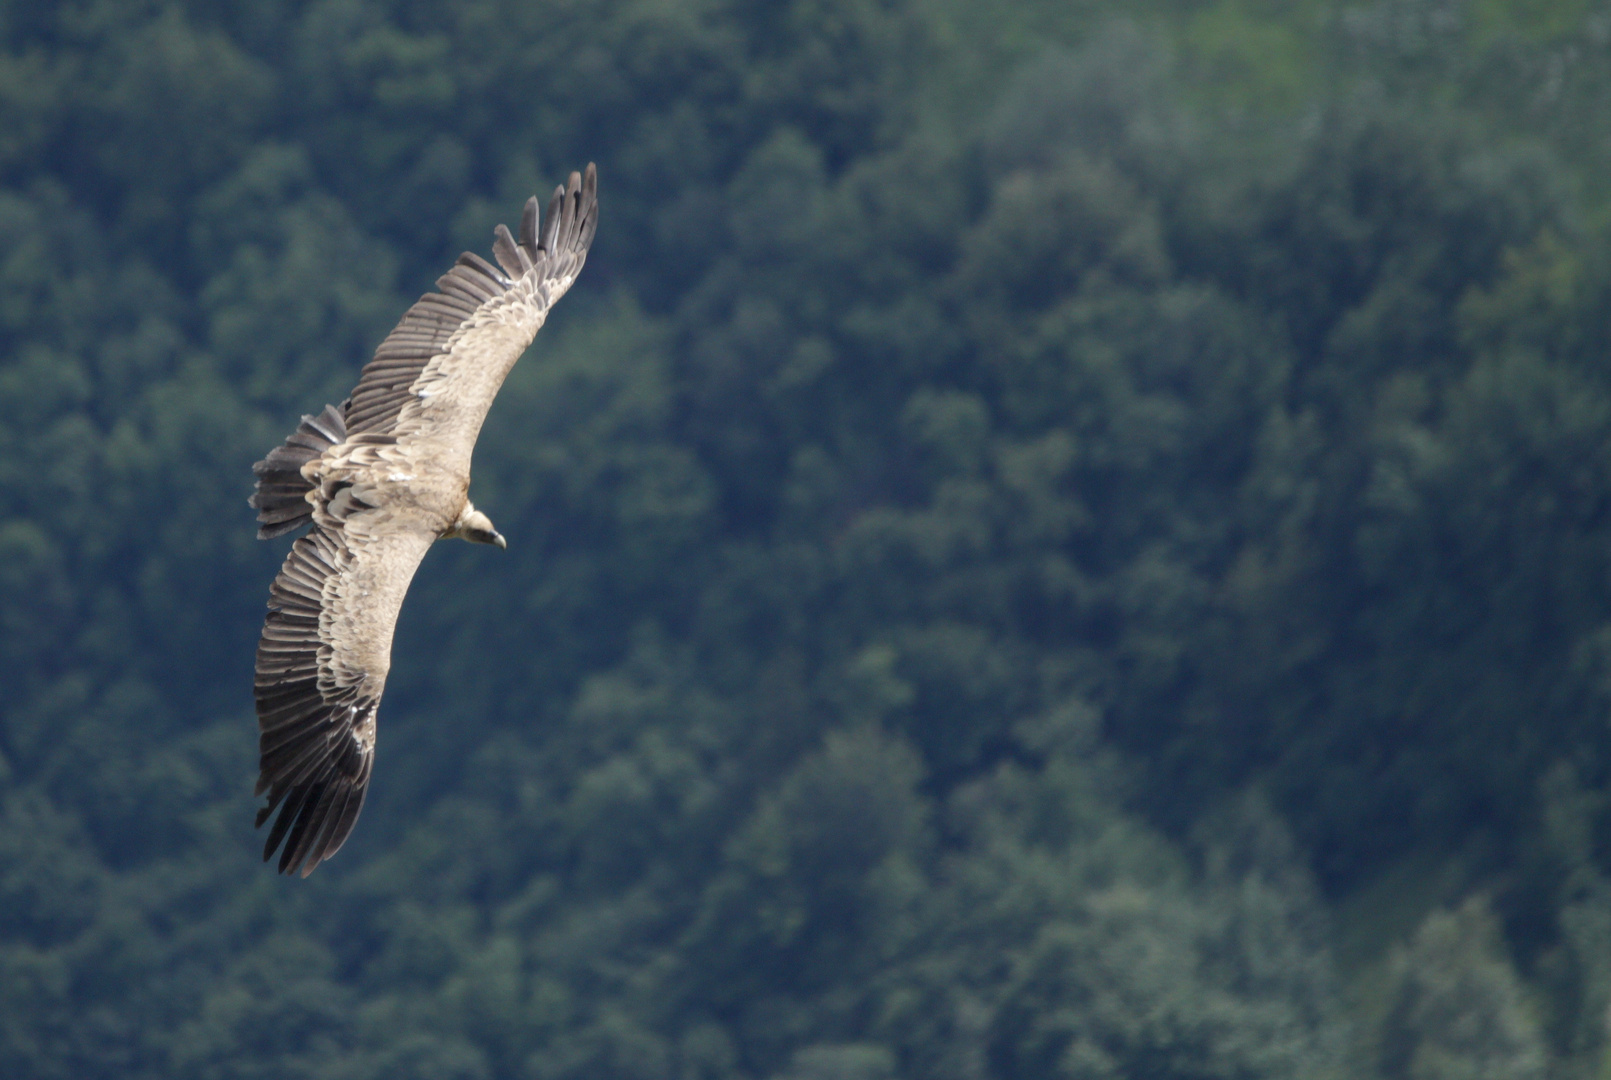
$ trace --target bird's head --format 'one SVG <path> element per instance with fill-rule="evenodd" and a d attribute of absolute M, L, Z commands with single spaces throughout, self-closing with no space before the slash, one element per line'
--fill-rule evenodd
<path fill-rule="evenodd" d="M 488 517 L 467 502 L 465 507 L 452 527 L 445 533 L 444 537 L 458 537 L 471 542 L 493 545 L 505 550 L 507 546 L 505 538 L 496 530 Z"/>

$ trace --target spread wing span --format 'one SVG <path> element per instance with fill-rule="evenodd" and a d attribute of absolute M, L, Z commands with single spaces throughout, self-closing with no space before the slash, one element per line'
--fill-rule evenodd
<path fill-rule="evenodd" d="M 534 197 L 525 206 L 518 240 L 501 224 L 494 235 L 495 264 L 468 252 L 406 313 L 364 368 L 349 400 L 311 417 L 254 468 L 260 539 L 313 527 L 295 541 L 273 585 L 257 655 L 254 687 L 260 735 L 259 826 L 274 818 L 263 852 L 266 860 L 279 848 L 279 871 L 307 875 L 345 843 L 363 806 L 373 765 L 377 709 L 386 683 L 394 626 L 411 580 L 432 541 L 454 535 L 502 546 L 503 540 L 467 499 L 471 453 L 488 409 L 508 373 L 582 268 L 597 225 L 596 174 L 592 165 L 555 191 L 544 218 Z"/>

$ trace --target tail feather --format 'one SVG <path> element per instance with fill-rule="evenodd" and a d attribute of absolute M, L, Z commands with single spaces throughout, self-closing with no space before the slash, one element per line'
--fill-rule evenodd
<path fill-rule="evenodd" d="M 258 510 L 258 539 L 270 539 L 299 529 L 311 520 L 312 508 L 304 496 L 314 486 L 300 474 L 302 466 L 321 455 L 328 448 L 346 440 L 344 407 L 328 406 L 317 416 L 304 416 L 300 425 L 287 439 L 252 468 L 257 478 L 255 492 L 248 504 Z"/>

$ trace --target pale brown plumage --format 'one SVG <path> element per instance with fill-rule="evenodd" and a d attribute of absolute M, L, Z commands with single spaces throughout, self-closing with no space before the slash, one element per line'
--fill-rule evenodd
<path fill-rule="evenodd" d="M 282 535 L 312 522 L 312 531 L 296 540 L 273 586 L 257 658 L 255 688 L 261 755 L 257 793 L 269 796 L 256 821 L 260 826 L 279 810 L 264 849 L 265 861 L 284 842 L 278 869 L 307 875 L 346 841 L 364 800 L 373 761 L 376 711 L 388 671 L 394 626 L 410 581 L 432 541 L 452 536 L 503 546 L 503 539 L 468 501 L 471 457 L 483 420 L 504 379 L 582 268 L 597 225 L 596 174 L 591 165 L 556 191 L 540 227 L 536 197 L 525 205 L 518 243 L 501 224 L 494 234 L 495 265 L 468 252 L 403 317 L 364 368 L 349 401 L 311 417 L 254 469 L 260 539 Z"/>

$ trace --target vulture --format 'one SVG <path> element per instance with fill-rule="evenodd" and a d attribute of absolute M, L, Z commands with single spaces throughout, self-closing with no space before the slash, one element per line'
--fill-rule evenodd
<path fill-rule="evenodd" d="M 256 659 L 254 690 L 260 742 L 260 773 L 254 794 L 267 797 L 255 825 L 275 817 L 264 847 L 265 862 L 280 847 L 279 872 L 309 874 L 339 849 L 352 831 L 369 786 L 376 740 L 376 714 L 387 677 L 395 623 L 411 580 L 431 543 L 450 536 L 503 548 L 506 541 L 468 498 L 472 453 L 488 409 L 510 370 L 582 269 L 597 225 L 596 172 L 592 164 L 556 190 L 541 221 L 535 196 L 525 206 L 517 242 L 503 224 L 494 233 L 495 264 L 467 252 L 403 316 L 362 370 L 348 401 L 304 418 L 293 433 L 254 467 L 258 538 L 275 538 L 312 524 L 295 542 L 272 585 Z"/>

